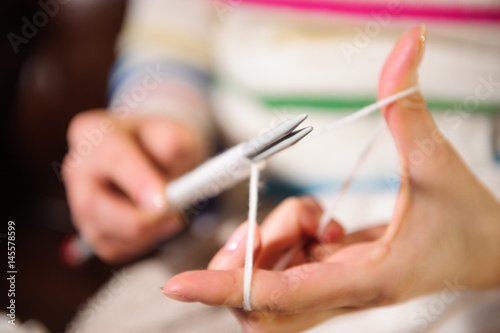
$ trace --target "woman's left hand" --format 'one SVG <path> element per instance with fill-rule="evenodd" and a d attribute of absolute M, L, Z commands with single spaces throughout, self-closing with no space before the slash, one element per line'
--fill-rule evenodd
<path fill-rule="evenodd" d="M 383 113 L 390 129 L 400 157 L 401 185 L 393 215 L 388 225 L 363 230 L 344 236 L 341 227 L 332 220 L 319 240 L 314 240 L 321 210 L 311 199 L 289 199 L 266 218 L 256 241 L 254 271 L 251 294 L 252 312 L 242 311 L 245 226 L 240 227 L 227 247 L 219 251 L 210 264 L 209 270 L 185 272 L 170 279 L 163 288 L 167 296 L 182 301 L 196 301 L 211 305 L 231 306 L 247 332 L 297 332 L 314 326 L 334 316 L 351 311 L 401 302 L 424 294 L 444 290 L 446 280 L 460 288 L 491 288 L 500 284 L 500 204 L 473 175 L 437 127 L 421 94 L 417 92 L 384 108 Z M 422 56 L 425 36 L 419 27 L 404 34 L 387 60 L 380 80 L 379 97 L 383 98 L 418 84 L 417 69 Z M 307 241 L 284 272 L 270 270 L 286 251 L 302 239 Z"/>

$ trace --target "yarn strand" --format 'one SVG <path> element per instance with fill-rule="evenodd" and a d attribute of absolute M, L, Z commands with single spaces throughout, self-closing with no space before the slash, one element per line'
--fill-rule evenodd
<path fill-rule="evenodd" d="M 244 272 L 243 304 L 244 311 L 252 311 L 250 300 L 253 266 L 253 256 L 255 236 L 255 232 L 257 224 L 258 193 L 258 185 L 260 173 L 259 166 L 257 163 L 252 163 L 251 168 L 249 194 L 248 228 Z"/>
<path fill-rule="evenodd" d="M 345 125 L 356 120 L 363 118 L 388 105 L 400 99 L 408 96 L 414 93 L 419 90 L 419 86 L 417 85 L 412 87 L 390 96 L 386 98 L 364 107 L 363 108 L 325 126 L 314 133 L 309 137 L 316 137 L 321 135 L 327 132 Z"/>
<path fill-rule="evenodd" d="M 251 291 L 253 268 L 253 257 L 255 237 L 255 232 L 257 225 L 258 191 L 258 187 L 260 172 L 258 163 L 252 163 L 251 170 L 249 192 L 248 230 L 246 246 L 244 273 L 243 298 L 243 309 L 247 311 L 252 311 L 250 299 Z M 366 160 L 376 141 L 380 135 L 386 122 L 383 119 L 368 142 L 350 173 L 348 177 L 343 184 L 331 208 L 324 213 L 320 222 L 318 229 L 318 235 L 322 232 L 330 219 L 334 210 L 335 210 L 352 183 L 357 173 Z M 367 106 L 351 114 L 325 126 L 315 133 L 314 137 L 320 136 L 326 132 L 338 128 L 356 120 L 363 118 L 383 107 L 388 105 L 402 98 L 406 97 L 419 90 L 418 85 L 402 91 L 377 102 Z M 304 244 L 300 243 L 288 251 L 278 262 L 275 266 L 273 270 L 281 270 L 286 268 L 291 260 Z"/>
<path fill-rule="evenodd" d="M 368 142 L 364 148 L 360 156 L 356 162 L 349 175 L 342 185 L 340 190 L 334 201 L 333 205 L 328 209 L 323 214 L 319 225 L 317 235 L 321 235 L 324 229 L 332 217 L 333 213 L 344 196 L 347 192 L 351 185 L 357 173 L 364 163 L 369 154 L 373 148 L 382 131 L 385 126 L 385 120 L 381 120 L 377 128 Z"/>

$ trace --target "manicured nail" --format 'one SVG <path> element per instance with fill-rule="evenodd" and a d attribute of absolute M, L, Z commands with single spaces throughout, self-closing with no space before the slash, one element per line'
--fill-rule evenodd
<path fill-rule="evenodd" d="M 325 227 L 320 237 L 320 241 L 323 242 L 327 243 L 336 242 L 340 240 L 343 237 L 344 233 L 342 227 L 336 224 L 330 220 L 330 221 Z"/>
<path fill-rule="evenodd" d="M 423 24 L 421 26 L 421 34 L 420 39 L 422 43 L 425 43 L 426 41 L 427 33 L 426 26 L 427 25 Z"/>
<path fill-rule="evenodd" d="M 420 28 L 419 46 L 418 48 L 419 56 L 422 57 L 426 45 L 427 37 L 427 32 L 426 25 L 424 24 L 422 24 Z"/>
<path fill-rule="evenodd" d="M 145 188 L 141 194 L 140 198 L 140 202 L 141 206 L 148 210 L 153 211 L 162 211 L 166 210 L 167 206 L 167 201 L 165 196 L 163 193 L 159 192 L 155 189 L 149 188 Z"/>
<path fill-rule="evenodd" d="M 417 59 L 419 59 L 413 64 L 417 67 L 419 66 L 422 60 L 425 49 L 427 38 L 427 29 L 425 24 L 420 25 L 420 35 L 419 37 L 417 51 L 418 55 Z"/>
<path fill-rule="evenodd" d="M 246 240 L 248 229 L 248 224 L 246 223 L 242 225 L 231 235 L 231 236 L 229 240 L 227 242 L 224 248 L 228 251 L 234 251 L 238 249 L 239 248 L 241 248 Z"/>
<path fill-rule="evenodd" d="M 160 287 L 161 292 L 166 296 L 175 300 L 183 302 L 196 302 L 196 301 L 181 294 L 176 292 L 166 291 L 162 288 L 164 287 Z"/>
<path fill-rule="evenodd" d="M 155 206 L 158 208 L 164 208 L 166 205 L 166 199 L 164 195 L 160 194 L 156 194 L 153 199 L 154 206 Z"/>

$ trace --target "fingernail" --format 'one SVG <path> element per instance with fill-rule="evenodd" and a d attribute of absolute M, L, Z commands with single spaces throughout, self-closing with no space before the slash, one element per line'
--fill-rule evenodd
<path fill-rule="evenodd" d="M 154 206 L 158 208 L 162 208 L 166 206 L 166 200 L 164 195 L 160 194 L 156 194 L 153 198 L 153 202 Z"/>
<path fill-rule="evenodd" d="M 323 212 L 323 208 L 321 206 L 317 201 L 312 198 L 303 198 L 303 203 L 307 206 L 305 207 L 309 208 L 302 213 L 301 220 L 306 223 L 312 219 L 318 219 L 318 221 L 321 217 Z"/>
<path fill-rule="evenodd" d="M 140 198 L 140 202 L 141 206 L 148 210 L 153 211 L 161 211 L 166 210 L 167 206 L 167 201 L 165 195 L 157 190 L 150 188 L 145 188 L 141 194 Z"/>
<path fill-rule="evenodd" d="M 419 48 L 419 52 L 420 58 L 422 57 L 425 47 L 427 39 L 427 32 L 426 25 L 424 24 L 422 24 L 420 28 L 420 32 L 419 43 L 420 41 Z"/>
<path fill-rule="evenodd" d="M 183 302 L 196 302 L 196 301 L 181 294 L 177 292 L 167 291 L 164 290 L 163 287 L 160 287 L 161 292 L 166 296 L 175 300 Z"/>
<path fill-rule="evenodd" d="M 420 28 L 421 28 L 421 34 L 420 39 L 422 43 L 425 43 L 426 41 L 427 34 L 426 25 L 424 24 L 422 24 Z"/>
<path fill-rule="evenodd" d="M 231 235 L 224 248 L 228 251 L 234 251 L 242 247 L 246 240 L 247 235 L 248 231 L 248 224 L 246 223 L 242 225 Z"/>
<path fill-rule="evenodd" d="M 322 234 L 320 238 L 321 242 L 325 242 L 327 243 L 339 241 L 342 237 L 344 233 L 343 229 L 341 227 L 330 220 L 330 224 L 329 222 L 324 229 Z"/>

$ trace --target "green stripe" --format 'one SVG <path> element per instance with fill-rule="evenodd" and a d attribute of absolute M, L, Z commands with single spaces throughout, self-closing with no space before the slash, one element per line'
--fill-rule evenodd
<path fill-rule="evenodd" d="M 235 84 L 232 82 L 217 77 L 214 82 L 219 88 L 228 90 L 250 99 L 258 101 L 265 106 L 269 108 L 307 108 L 323 112 L 346 112 L 352 110 L 356 110 L 373 103 L 376 102 L 375 97 L 349 97 L 313 96 L 272 96 L 260 95 Z M 500 102 L 482 102 L 475 108 L 469 110 L 463 106 L 461 100 L 450 100 L 428 99 L 427 104 L 430 110 L 438 112 L 442 112 L 454 110 L 464 110 L 472 113 L 483 114 L 500 114 Z"/>
<path fill-rule="evenodd" d="M 304 108 L 317 109 L 318 111 L 335 112 L 340 112 L 352 109 L 359 109 L 377 101 L 373 98 L 341 98 L 319 97 L 275 97 L 263 96 L 260 97 L 261 103 L 270 108 L 280 108 L 284 107 L 289 108 Z M 464 110 L 464 107 L 460 105 L 457 101 L 432 99 L 427 101 L 428 108 L 433 111 L 441 112 L 453 110 Z M 480 103 L 476 109 L 466 110 L 474 113 L 489 114 L 496 114 L 500 113 L 500 103 Z"/>
<path fill-rule="evenodd" d="M 325 111 L 341 111 L 338 109 L 359 109 L 376 101 L 370 98 L 343 99 L 324 97 L 317 97 L 313 98 L 307 97 L 274 97 L 264 96 L 260 98 L 262 103 L 268 107 L 275 108 L 285 107 L 290 108 L 304 108 L 321 109 Z"/>

